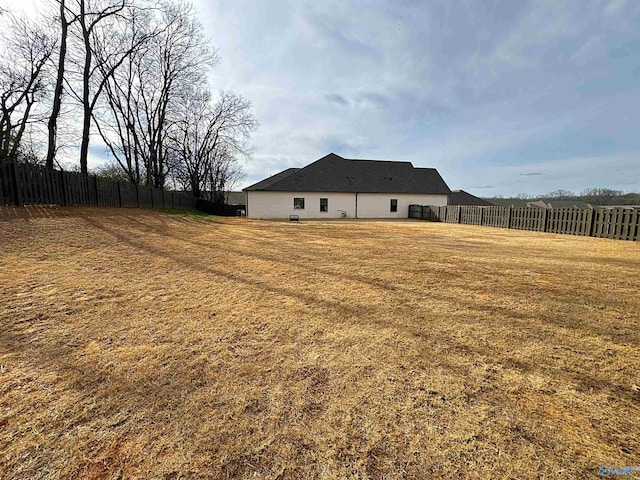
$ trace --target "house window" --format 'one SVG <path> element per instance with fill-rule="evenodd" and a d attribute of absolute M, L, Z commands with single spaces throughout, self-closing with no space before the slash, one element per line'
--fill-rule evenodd
<path fill-rule="evenodd" d="M 328 212 L 328 199 L 326 198 L 320 198 L 320 212 Z"/>
<path fill-rule="evenodd" d="M 390 212 L 397 212 L 398 205 L 397 201 L 398 203 L 397 199 L 391 199 L 390 202 Z"/>
<path fill-rule="evenodd" d="M 303 198 L 294 198 L 294 209 L 304 209 L 305 207 L 305 199 Z"/>

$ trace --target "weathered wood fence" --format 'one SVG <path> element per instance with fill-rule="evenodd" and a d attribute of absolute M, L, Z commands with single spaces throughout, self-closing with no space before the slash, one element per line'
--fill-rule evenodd
<path fill-rule="evenodd" d="M 166 190 L 122 182 L 114 182 L 98 178 L 96 176 L 48 169 L 40 166 L 0 162 L 0 205 L 15 205 L 19 206 L 37 204 L 84 205 L 120 207 L 195 209 L 196 202 L 193 196 L 186 193 Z"/>
<path fill-rule="evenodd" d="M 565 208 L 549 209 L 535 207 L 461 206 L 432 206 L 410 205 L 408 217 L 434 221 L 515 229 L 625 240 L 638 240 L 640 236 L 640 209 L 632 207 L 600 207 L 593 209 Z"/>

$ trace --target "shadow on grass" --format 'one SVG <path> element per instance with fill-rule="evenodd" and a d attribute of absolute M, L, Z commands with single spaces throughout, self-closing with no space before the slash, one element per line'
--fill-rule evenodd
<path fill-rule="evenodd" d="M 487 358 L 502 359 L 506 366 L 526 374 L 531 373 L 549 374 L 555 370 L 553 362 L 546 363 L 522 360 L 514 362 L 510 355 L 489 344 L 483 345 L 448 335 L 444 338 L 434 338 L 435 332 L 425 330 L 415 316 L 429 317 L 431 312 L 415 312 L 415 306 L 407 302 L 406 298 L 411 299 L 414 293 L 400 286 L 391 286 L 386 282 L 354 274 L 340 274 L 310 264 L 301 257 L 290 256 L 286 261 L 274 255 L 259 254 L 238 249 L 225 244 L 225 251 L 241 256 L 284 265 L 289 267 L 306 269 L 332 278 L 331 282 L 339 282 L 344 279 L 362 283 L 395 294 L 394 312 L 416 321 L 399 323 L 397 318 L 386 319 L 375 305 L 352 305 L 346 302 L 329 300 L 280 285 L 268 284 L 263 281 L 236 273 L 230 273 L 212 266 L 203 264 L 200 258 L 206 257 L 206 249 L 214 248 L 210 243 L 198 241 L 172 233 L 171 238 L 196 246 L 199 259 L 148 243 L 108 227 L 104 224 L 87 219 L 92 226 L 114 236 L 121 242 L 163 258 L 167 258 L 190 269 L 222 277 L 228 280 L 294 299 L 306 305 L 313 305 L 337 314 L 331 316 L 333 321 L 347 324 L 378 325 L 385 328 L 398 328 L 413 336 L 450 345 L 451 355 L 463 354 L 475 359 Z M 454 302 L 456 306 L 467 309 L 469 313 L 456 318 L 456 323 L 465 324 L 467 316 L 476 316 L 476 312 L 482 315 L 490 314 L 509 320 L 511 328 L 534 339 L 547 348 L 551 347 L 549 332 L 538 332 L 531 322 L 541 321 L 546 324 L 570 329 L 583 337 L 612 335 L 604 326 L 596 331 L 591 327 L 570 324 L 550 312 L 540 319 L 513 309 L 496 305 L 479 305 L 471 299 L 457 298 L 429 291 L 428 298 L 447 305 Z M 634 392 L 599 376 L 577 369 L 571 376 L 580 389 L 607 391 L 613 396 L 633 402 L 637 396 Z M 137 219 L 131 219 L 143 228 L 161 235 L 168 235 L 168 227 L 153 227 Z M 448 362 L 446 358 L 439 358 L 442 365 L 461 375 L 466 373 L 455 361 Z M 478 322 L 472 319 L 471 325 Z"/>
<path fill-rule="evenodd" d="M 513 327 L 531 334 L 536 335 L 529 322 L 538 320 L 548 324 L 553 324 L 559 327 L 567 328 L 587 336 L 595 335 L 599 337 L 608 336 L 612 338 L 612 342 L 623 345 L 631 342 L 638 345 L 638 332 L 631 331 L 621 332 L 613 332 L 606 326 L 594 321 L 585 326 L 576 325 L 559 316 L 553 311 L 544 312 L 538 317 L 519 312 L 513 308 L 496 305 L 479 305 L 475 302 L 458 296 L 455 303 L 472 311 L 495 314 L 517 321 L 521 325 Z M 402 293 L 411 296 L 416 294 L 398 283 L 391 283 L 386 280 L 379 280 L 372 277 L 343 272 L 338 274 L 330 269 L 317 266 L 308 255 L 291 253 L 289 245 L 278 242 L 271 246 L 283 255 L 259 253 L 234 247 L 232 243 L 225 243 L 224 248 L 225 252 L 244 257 L 279 264 L 289 268 L 306 270 L 333 278 L 337 281 L 348 280 L 377 288 L 385 292 Z M 142 231 L 154 232 L 159 235 L 168 235 L 169 226 L 161 219 L 162 227 L 149 224 L 131 216 L 130 221 L 139 225 Z M 182 235 L 176 232 L 171 232 L 171 238 L 190 244 L 200 250 L 213 248 L 210 243 Z M 431 289 L 426 294 L 429 299 L 451 304 L 453 297 L 437 293 L 435 289 Z M 579 296 L 565 296 L 561 297 L 563 303 L 571 303 L 578 307 L 584 305 L 584 298 Z M 515 285 L 513 291 L 521 295 L 530 293 L 530 285 Z M 486 286 L 465 285 L 465 290 L 480 293 L 486 291 Z M 452 246 L 456 252 L 466 252 L 467 246 L 463 244 Z M 282 292 L 287 295 L 300 296 L 297 291 Z M 513 256 L 516 252 L 508 251 L 503 253 L 508 256 Z M 204 269 L 201 265 L 189 264 L 190 267 Z M 550 298 L 547 292 L 542 300 L 548 301 Z M 173 256 L 174 260 L 179 262 L 184 259 Z M 262 282 L 253 283 L 262 287 L 266 287 Z M 600 302 L 607 302 L 609 298 L 603 297 Z M 458 275 L 454 272 L 449 272 L 455 279 Z M 540 340 L 547 341 L 546 336 L 540 336 Z M 501 278 L 502 274 L 498 272 L 496 276 Z M 137 248 L 146 248 L 140 244 Z M 402 301 L 397 296 L 397 302 Z M 363 260 L 364 264 L 369 260 Z"/>

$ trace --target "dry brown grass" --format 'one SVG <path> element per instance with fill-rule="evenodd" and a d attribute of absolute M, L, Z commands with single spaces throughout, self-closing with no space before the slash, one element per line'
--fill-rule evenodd
<path fill-rule="evenodd" d="M 4 479 L 99 478 L 597 478 L 599 465 L 640 465 L 640 243 L 423 222 L 305 222 L 298 224 L 231 219 L 211 221 L 140 210 L 56 209 L 0 210 L 0 477 Z"/>

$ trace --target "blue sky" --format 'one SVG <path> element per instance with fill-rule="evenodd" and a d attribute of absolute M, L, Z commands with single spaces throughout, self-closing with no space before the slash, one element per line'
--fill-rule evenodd
<path fill-rule="evenodd" d="M 252 101 L 261 126 L 254 136 L 255 151 L 242 187 L 290 166 L 303 166 L 332 151 L 348 158 L 407 160 L 418 166 L 437 167 L 451 188 L 461 188 L 482 196 L 544 193 L 561 188 L 577 191 L 593 186 L 640 191 L 640 2 L 619 0 L 549 1 L 308 1 L 202 0 L 195 2 L 203 23 L 223 59 L 210 78 L 213 88 L 232 89 Z"/>

